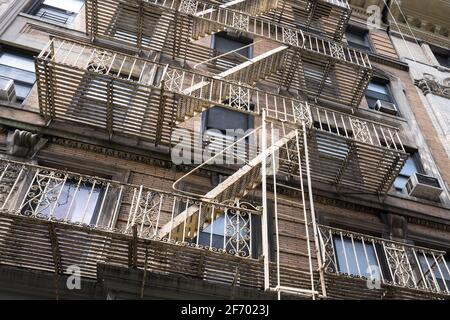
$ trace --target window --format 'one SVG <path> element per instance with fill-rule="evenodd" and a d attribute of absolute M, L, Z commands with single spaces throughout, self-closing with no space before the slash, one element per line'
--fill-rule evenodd
<path fill-rule="evenodd" d="M 377 258 L 375 250 L 376 250 L 372 243 L 364 242 L 362 240 L 352 239 L 346 237 L 334 236 L 334 243 L 337 265 L 340 272 L 352 275 L 365 277 L 369 277 L 371 274 L 369 266 L 378 266 Z"/>
<path fill-rule="evenodd" d="M 142 46 L 149 47 L 151 44 L 151 36 L 153 35 L 158 19 L 161 15 L 154 12 L 151 7 L 144 6 L 142 9 L 143 10 L 142 15 L 149 18 L 148 22 L 138 27 L 134 24 L 130 24 L 129 18 L 131 12 L 138 13 L 135 12 L 136 8 L 136 2 L 132 1 L 119 1 L 115 10 L 114 16 L 111 19 L 108 24 L 106 33 L 118 40 L 135 46 Z M 138 32 L 141 32 L 140 36 L 138 38 Z"/>
<path fill-rule="evenodd" d="M 430 275 L 433 274 L 440 289 L 440 290 L 445 291 L 447 287 L 450 291 L 450 260 L 447 254 L 444 258 L 444 260 L 430 254 L 418 253 L 418 257 L 420 265 L 420 267 L 425 278 L 430 282 L 431 286 L 433 286 L 433 277 Z"/>
<path fill-rule="evenodd" d="M 73 20 L 80 11 L 84 3 L 84 0 L 46 0 L 42 1 L 38 1 L 32 8 L 31 13 L 36 16 L 53 22 L 65 24 L 72 22 Z"/>
<path fill-rule="evenodd" d="M 110 187 L 108 191 L 106 185 L 99 180 L 89 179 L 77 174 L 66 174 L 57 175 L 51 174 L 51 171 L 41 170 L 38 175 L 30 171 L 30 187 L 25 188 L 28 190 L 20 212 L 25 215 L 34 215 L 47 218 L 51 217 L 61 220 L 91 225 L 102 226 L 109 224 L 112 217 L 110 213 L 112 212 L 111 207 L 117 199 L 109 197 L 115 192 Z"/>
<path fill-rule="evenodd" d="M 440 65 L 445 67 L 450 68 L 450 53 L 447 51 L 445 50 L 435 49 L 434 48 L 433 53 L 436 59 L 439 63 Z"/>
<path fill-rule="evenodd" d="M 237 53 L 249 59 L 253 57 L 252 46 L 248 46 L 253 42 L 253 40 L 245 37 L 233 36 L 226 32 L 220 32 L 215 34 L 212 38 L 212 47 L 222 53 L 226 53 L 246 46 L 248 47 L 244 48 L 241 50 L 237 51 Z"/>
<path fill-rule="evenodd" d="M 380 79 L 373 79 L 369 84 L 368 88 L 365 95 L 369 108 L 374 109 L 376 105 L 377 100 L 384 101 L 390 103 L 394 103 L 389 86 L 389 81 Z"/>
<path fill-rule="evenodd" d="M 317 64 L 305 61 L 303 61 L 304 75 L 307 89 L 315 94 L 319 94 L 319 89 L 322 85 L 321 92 L 322 93 L 339 99 L 339 94 L 336 83 L 334 75 L 334 69 L 330 68 L 327 72 L 327 68 L 325 64 Z M 325 82 L 323 80 L 326 75 Z"/>
<path fill-rule="evenodd" d="M 235 215 L 231 213 L 225 213 L 207 225 L 198 235 L 198 244 L 204 246 L 220 249 L 224 249 L 228 252 L 235 252 L 243 256 L 247 256 L 251 253 L 254 258 L 258 256 L 260 241 L 258 230 L 259 228 L 259 216 L 250 215 Z M 192 243 L 197 243 L 197 238 L 196 236 L 192 241 Z M 240 231 L 235 230 L 240 226 Z M 235 231 L 232 233 L 229 231 L 231 230 Z"/>
<path fill-rule="evenodd" d="M 216 154 L 230 145 L 236 142 L 251 130 L 254 126 L 254 118 L 252 115 L 216 106 L 203 113 L 203 129 L 204 139 L 212 141 L 208 141 L 208 149 L 214 154 Z M 249 153 L 251 149 L 252 145 L 250 145 L 251 137 L 249 136 L 239 142 L 231 149 L 227 149 L 238 159 L 247 159 L 250 155 Z"/>
<path fill-rule="evenodd" d="M 199 233 L 199 245 L 210 246 L 210 245 L 215 248 L 224 248 L 223 242 L 226 231 L 225 230 L 225 214 L 215 220 Z"/>
<path fill-rule="evenodd" d="M 352 48 L 355 49 L 363 50 L 371 52 L 373 51 L 370 43 L 369 36 L 369 32 L 370 31 L 351 26 L 349 26 L 346 31 L 346 37 L 348 45 Z"/>
<path fill-rule="evenodd" d="M 57 219 L 66 219 L 67 221 L 83 223 L 91 225 L 95 225 L 99 211 L 99 207 L 103 196 L 103 188 L 88 181 L 84 181 L 79 184 L 79 179 L 72 178 L 72 179 L 65 181 L 62 187 L 56 188 L 46 194 L 46 199 L 59 199 L 54 206 L 49 206 L 47 202 L 42 198 L 35 210 L 43 216 L 49 216 L 53 210 L 53 216 Z"/>
<path fill-rule="evenodd" d="M 16 94 L 16 101 L 21 103 L 25 100 L 32 88 L 36 80 L 34 60 L 32 56 L 15 50 L 6 50 L 0 53 L 0 73 L 3 78 L 12 79 L 14 82 Z"/>
<path fill-rule="evenodd" d="M 404 166 L 399 175 L 394 182 L 394 186 L 398 191 L 402 191 L 406 184 L 410 176 L 416 172 L 421 173 L 421 167 L 418 154 L 417 153 L 413 153 L 407 160 Z"/>
<path fill-rule="evenodd" d="M 215 106 L 204 113 L 203 123 L 204 121 L 204 131 L 212 130 L 219 131 L 224 135 L 227 133 L 227 130 L 237 130 L 241 129 L 244 132 L 249 129 L 253 128 L 253 117 L 249 114 L 243 113 L 238 111 L 234 111 L 229 109 Z"/>

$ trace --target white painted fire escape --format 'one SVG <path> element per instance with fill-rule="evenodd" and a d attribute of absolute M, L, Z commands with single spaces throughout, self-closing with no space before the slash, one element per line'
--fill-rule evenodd
<path fill-rule="evenodd" d="M 367 55 L 343 46 L 337 41 L 339 32 L 331 32 L 331 40 L 308 34 L 299 29 L 264 18 L 267 14 L 283 12 L 285 1 L 234 0 L 217 6 L 196 0 L 166 1 L 146 0 L 139 4 L 162 12 L 154 31 L 157 35 L 148 48 L 161 54 L 168 41 L 160 41 L 164 34 L 173 32 L 174 46 L 183 46 L 176 40 L 183 38 L 199 39 L 219 31 L 228 30 L 242 32 L 271 43 L 273 49 L 217 73 L 198 67 L 220 57 L 235 53 L 242 48 L 207 60 L 192 61 L 193 69 L 183 68 L 113 52 L 79 43 L 53 40 L 38 58 L 37 66 L 40 72 L 41 110 L 43 115 L 50 118 L 60 115 L 64 102 L 57 101 L 58 82 L 54 88 L 45 86 L 53 70 L 53 65 L 65 67 L 110 79 L 121 90 L 120 84 L 139 89 L 139 95 L 128 96 L 140 125 L 144 124 L 144 111 L 156 114 L 149 126 L 155 126 L 156 138 L 149 134 L 150 138 L 158 143 L 162 142 L 165 99 L 171 99 L 176 106 L 176 122 L 180 125 L 216 105 L 256 116 L 262 121 L 260 126 L 218 152 L 175 182 L 174 189 L 196 197 L 199 201 L 186 201 L 185 206 L 175 210 L 175 202 L 169 220 L 161 223 L 155 230 L 156 238 L 185 243 L 199 237 L 201 231 L 208 227 L 212 228 L 215 221 L 228 213 L 202 207 L 202 203 L 214 203 L 230 206 L 245 202 L 250 192 L 260 192 L 262 201 L 262 241 L 264 264 L 264 289 L 278 293 L 279 299 L 285 295 L 293 295 L 315 299 L 326 295 L 312 191 L 312 177 L 339 185 L 343 181 L 348 185 L 355 184 L 354 179 L 366 189 L 368 185 L 379 193 L 390 187 L 388 180 L 401 169 L 404 149 L 395 130 L 353 116 L 313 105 L 294 95 L 283 95 L 259 89 L 254 85 L 263 80 L 273 81 L 286 90 L 292 88 L 308 91 L 302 63 L 315 63 L 323 68 L 314 80 L 319 84 L 311 93 L 315 98 L 321 95 L 332 71 L 351 80 L 351 88 L 343 98 L 343 102 L 354 108 L 358 106 L 371 74 L 371 67 Z M 308 278 L 308 283 L 291 282 L 281 274 L 279 227 L 283 201 L 278 192 L 279 188 L 291 188 L 296 192 L 298 213 L 295 219 L 301 225 L 307 263 L 305 274 Z M 179 190 L 179 183 L 235 147 L 250 136 L 259 137 L 256 153 L 243 160 L 244 164 L 208 193 L 198 195 Z M 307 0 L 309 20 L 313 20 L 324 8 L 343 9 L 346 16 L 336 24 L 340 29 L 348 14 L 346 1 L 324 0 Z M 374 177 L 370 167 L 357 178 L 346 172 L 350 162 L 366 161 L 357 155 L 368 151 L 372 154 L 366 158 L 375 158 L 378 163 Z M 114 132 L 114 86 L 108 83 L 106 89 L 107 131 Z M 94 16 L 100 1 L 88 0 L 88 19 L 94 26 L 102 18 Z M 237 244 L 247 225 L 237 220 L 235 233 Z M 269 242 L 269 225 L 273 216 L 275 244 Z M 286 175 L 297 183 L 295 187 L 284 185 Z M 324 170 L 313 169 L 314 161 L 324 165 Z M 337 146 L 341 147 L 342 155 L 330 150 Z M 268 212 L 268 203 L 273 200 L 273 212 Z M 121 126 L 126 129 L 135 134 L 137 129 Z M 126 226 L 130 228 L 135 224 L 132 218 Z M 135 102 L 135 96 L 148 100 Z M 323 157 L 322 153 L 329 152 L 330 157 Z M 183 17 L 183 22 L 178 23 L 177 17 Z M 274 256 L 269 255 L 274 246 Z M 143 129 L 136 134 L 142 135 Z"/>

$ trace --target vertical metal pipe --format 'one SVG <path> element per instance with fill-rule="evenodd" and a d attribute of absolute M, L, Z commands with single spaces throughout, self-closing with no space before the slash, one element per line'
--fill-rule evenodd
<path fill-rule="evenodd" d="M 197 235 L 196 244 L 198 247 L 199 243 L 200 233 L 202 214 L 202 202 L 200 202 L 199 207 L 199 211 L 197 225 Z"/>
<path fill-rule="evenodd" d="M 121 185 L 119 194 L 116 201 L 116 205 L 114 211 L 114 213 L 110 222 L 109 227 L 111 229 L 113 228 L 113 224 L 114 224 L 117 218 L 119 213 L 119 209 L 123 192 L 124 187 L 125 186 Z"/>
<path fill-rule="evenodd" d="M 310 242 L 309 225 L 307 214 L 306 205 L 305 192 L 303 180 L 303 171 L 301 155 L 300 144 L 299 133 L 296 129 L 296 147 L 297 155 L 299 170 L 300 182 L 302 197 L 303 215 L 305 230 L 307 241 L 308 261 L 310 272 L 310 276 L 311 290 L 315 292 L 314 275 L 314 271 L 312 263 L 312 255 Z M 315 299 L 315 295 L 313 295 L 313 299 Z"/>
<path fill-rule="evenodd" d="M 158 231 L 160 218 L 162 209 L 162 207 L 164 200 L 164 194 L 160 194 L 160 201 L 158 209 L 156 224 L 154 228 L 154 232 L 153 236 L 156 236 Z"/>
<path fill-rule="evenodd" d="M 273 186 L 274 208 L 275 224 L 276 242 L 276 246 L 277 280 L 277 287 L 281 286 L 280 269 L 280 248 L 279 233 L 278 214 L 278 210 L 277 187 L 275 167 L 276 165 L 275 154 L 275 150 L 273 150 L 271 160 L 272 158 L 273 181 Z M 275 142 L 275 139 L 273 123 L 271 121 L 271 140 L 272 146 Z M 282 299 L 281 298 L 281 294 L 278 290 L 278 300 Z"/>
<path fill-rule="evenodd" d="M 263 154 L 262 161 L 261 173 L 262 177 L 262 205 L 263 209 L 262 216 L 262 245 L 264 260 L 264 286 L 265 290 L 269 290 L 270 286 L 269 253 L 268 223 L 267 198 L 267 159 L 266 154 L 267 144 L 266 111 L 265 107 L 262 111 L 262 142 L 261 140 Z"/>
<path fill-rule="evenodd" d="M 319 267 L 319 274 L 321 283 L 322 291 L 323 296 L 326 296 L 326 290 L 324 277 L 323 270 L 323 266 L 320 255 L 320 251 L 317 232 L 318 232 L 314 207 L 314 202 L 312 190 L 312 185 L 310 171 L 309 152 L 308 148 L 307 137 L 306 125 L 303 121 L 303 132 L 304 144 L 303 144 L 305 152 L 306 172 L 307 176 L 308 188 L 310 207 L 311 217 L 313 229 L 314 238 L 316 254 Z"/>
<path fill-rule="evenodd" d="M 347 271 L 347 274 L 351 274 L 350 270 L 347 256 L 345 243 L 344 241 L 342 232 L 340 232 L 340 238 L 343 250 L 345 262 L 346 267 Z"/>

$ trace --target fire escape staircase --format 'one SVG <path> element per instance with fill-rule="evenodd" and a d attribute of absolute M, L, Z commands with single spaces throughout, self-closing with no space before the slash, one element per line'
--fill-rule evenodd
<path fill-rule="evenodd" d="M 216 75 L 211 75 L 211 81 L 206 80 L 197 83 L 181 91 L 184 96 L 202 96 L 201 90 L 208 90 L 214 80 L 225 80 L 235 82 L 238 86 L 241 84 L 247 84 L 252 85 L 262 80 L 275 73 L 281 68 L 284 61 L 287 48 L 286 46 L 280 46 L 256 57 L 252 58 L 245 62 Z M 213 105 L 208 102 L 203 102 L 198 100 L 192 101 L 191 99 L 190 103 L 185 103 L 183 107 L 178 109 L 177 122 L 183 122 L 197 115 Z M 235 95 L 239 94 L 239 90 L 230 90 L 222 95 L 223 100 L 236 99 L 241 99 Z"/>
<path fill-rule="evenodd" d="M 234 200 L 242 198 L 249 192 L 261 183 L 262 175 L 261 171 L 262 167 L 263 159 L 275 156 L 277 152 L 284 149 L 287 144 L 292 140 L 296 138 L 296 130 L 293 130 L 277 141 L 269 148 L 262 152 L 217 186 L 207 193 L 201 198 L 205 201 L 214 201 L 220 203 L 227 200 Z M 186 222 L 186 220 L 198 220 L 190 218 L 199 213 L 199 206 L 193 205 L 182 212 L 158 231 L 158 236 L 162 238 L 166 236 L 170 232 L 175 233 L 178 226 Z M 190 229 L 194 232 L 196 232 L 194 223 Z M 176 237 L 176 235 L 172 235 L 171 238 Z M 199 168 L 195 168 L 192 172 Z M 210 159 L 205 162 L 209 162 Z"/>
<path fill-rule="evenodd" d="M 218 5 L 193 0 L 169 1 L 147 0 L 139 5 L 162 9 L 162 14 L 154 31 L 157 36 L 152 42 L 152 49 L 163 52 L 166 44 L 157 39 L 170 32 L 176 51 L 182 51 L 183 42 L 175 41 L 180 37 L 187 37 L 185 30 L 190 29 L 192 39 L 198 39 L 218 31 L 232 30 L 268 40 L 278 46 L 265 53 L 250 59 L 217 74 L 208 73 L 193 69 L 184 68 L 110 51 L 82 43 L 53 39 L 36 61 L 42 115 L 51 119 L 68 112 L 67 101 L 72 92 L 63 81 L 52 82 L 53 77 L 64 77 L 65 73 L 73 72 L 66 81 L 73 81 L 80 75 L 100 78 L 106 82 L 106 108 L 108 132 L 114 132 L 115 93 L 127 95 L 131 105 L 136 97 L 144 99 L 136 104 L 135 117 L 144 124 L 144 112 L 152 114 L 151 130 L 156 131 L 156 143 L 164 142 L 164 128 L 167 104 L 174 105 L 176 124 L 184 123 L 211 107 L 219 106 L 263 117 L 263 127 L 270 123 L 283 126 L 283 136 L 278 139 L 262 139 L 271 146 L 263 146 L 258 154 L 212 190 L 199 197 L 202 201 L 221 204 L 238 201 L 262 183 L 262 193 L 266 192 L 267 163 L 277 157 L 280 161 L 280 172 L 300 177 L 302 199 L 299 203 L 304 211 L 304 223 L 307 230 L 315 223 L 312 197 L 307 210 L 306 187 L 311 198 L 311 179 L 317 177 L 322 181 L 349 186 L 359 183 L 359 188 L 385 193 L 407 157 L 396 130 L 363 119 L 310 104 L 301 99 L 266 92 L 253 86 L 261 80 L 275 81 L 287 90 L 307 88 L 309 79 L 305 75 L 305 62 L 319 66 L 321 70 L 314 80 L 314 94 L 317 98 L 330 87 L 329 80 L 335 76 L 346 77 L 352 80 L 345 98 L 337 95 L 333 98 L 356 108 L 370 79 L 372 69 L 367 55 L 345 47 L 339 43 L 304 33 L 299 29 L 286 26 L 260 16 L 280 9 L 281 1 L 237 0 Z M 201 225 L 211 223 L 223 213 L 211 212 L 202 215 L 202 207 L 194 202 L 186 205 L 157 231 L 157 237 L 180 241 L 198 236 Z M 318 292 L 314 287 L 311 247 L 309 253 L 309 274 L 311 278 L 311 289 L 289 288 L 279 282 L 275 286 L 266 282 L 266 290 L 271 288 L 279 293 L 286 292 L 317 296 Z M 309 0 L 311 18 L 329 4 L 339 6 L 335 0 Z M 95 24 L 95 5 L 100 4 L 95 0 L 87 0 L 88 23 Z M 354 178 L 348 168 L 359 167 Z M 134 96 L 124 87 L 139 91 Z M 132 127 L 133 134 L 143 135 L 143 130 L 137 131 Z M 200 168 L 196 167 L 188 175 Z M 274 186 L 277 179 L 274 174 Z"/>

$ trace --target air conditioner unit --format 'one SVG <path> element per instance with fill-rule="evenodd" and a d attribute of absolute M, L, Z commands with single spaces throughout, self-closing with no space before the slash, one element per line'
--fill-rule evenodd
<path fill-rule="evenodd" d="M 10 79 L 2 77 L 0 77 L 0 100 L 4 100 L 10 102 L 16 102 L 16 93 L 15 88 L 14 81 Z"/>
<path fill-rule="evenodd" d="M 377 100 L 377 101 L 374 107 L 375 110 L 383 112 L 388 114 L 397 115 L 398 112 L 395 104 L 385 101 L 381 100 Z"/>
<path fill-rule="evenodd" d="M 406 188 L 409 195 L 414 197 L 426 199 L 434 201 L 438 199 L 443 190 L 442 189 L 438 179 L 430 176 L 423 175 L 423 174 L 416 173 L 411 175 L 406 185 Z"/>

